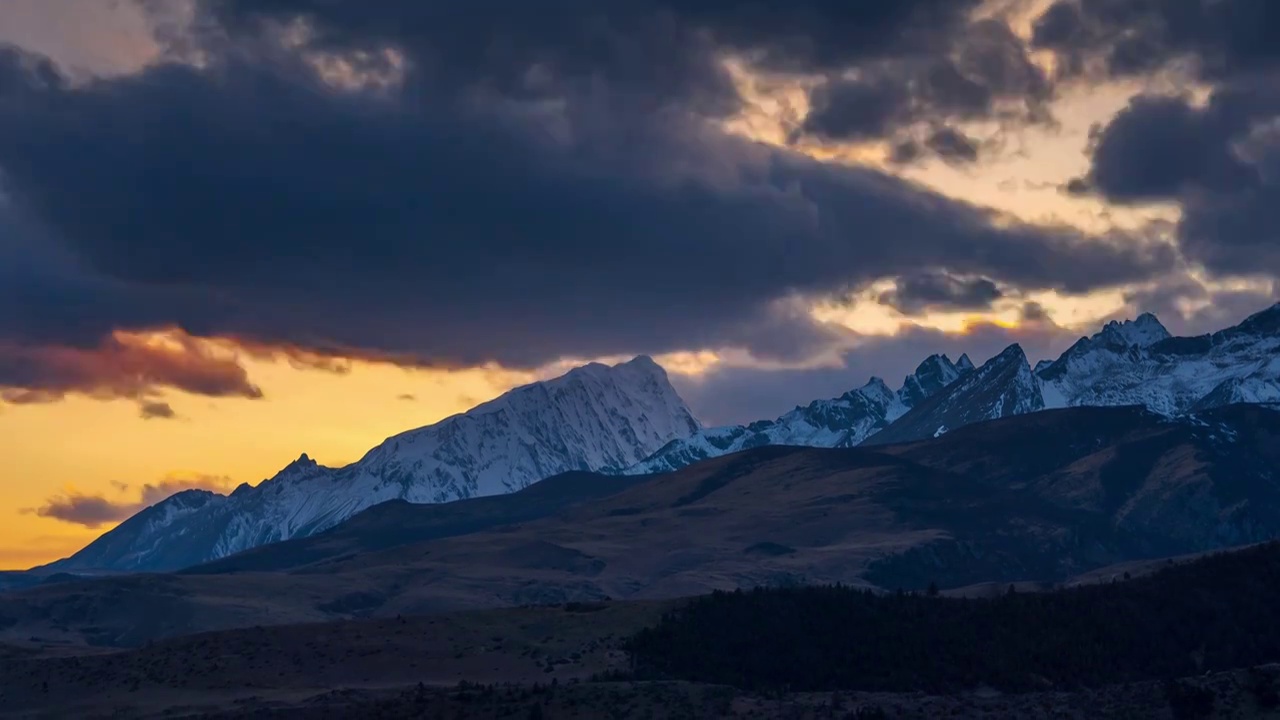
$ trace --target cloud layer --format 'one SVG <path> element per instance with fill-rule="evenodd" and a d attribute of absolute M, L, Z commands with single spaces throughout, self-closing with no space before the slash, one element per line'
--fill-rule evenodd
<path fill-rule="evenodd" d="M 840 68 L 842 72 L 830 74 L 811 96 L 813 107 L 800 125 L 799 133 L 836 141 L 893 139 L 897 144 L 896 157 L 900 160 L 914 159 L 927 149 L 948 160 L 972 162 L 977 159 L 978 144 L 950 124 L 983 120 L 1022 124 L 1051 122 L 1049 104 L 1054 94 L 1053 84 L 1042 68 L 1031 60 L 1030 49 L 1003 19 L 990 18 L 968 23 L 959 22 L 925 47 L 906 48 L 879 61 Z"/>
<path fill-rule="evenodd" d="M 1062 77 L 1049 77 L 1030 58 L 1031 47 L 999 17 L 975 19 L 976 0 L 845 3 L 816 0 L 734 3 L 555 0 L 550 6 L 486 0 L 478 6 L 397 1 L 206 0 L 188 31 L 166 34 L 169 52 L 138 72 L 73 84 L 54 64 L 17 47 L 0 49 L 0 157 L 5 203 L 0 212 L 0 385 L 11 399 L 49 399 L 69 392 L 137 398 L 162 388 L 254 398 L 256 387 L 233 369 L 196 357 L 158 371 L 139 358 L 133 385 L 120 379 L 116 334 L 177 327 L 189 336 L 231 339 L 243 349 L 340 372 L 345 358 L 368 357 L 415 365 L 452 367 L 491 362 L 528 369 L 565 356 L 589 357 L 738 346 L 759 357 L 792 359 L 843 343 L 841 332 L 795 309 L 809 299 L 855 291 L 883 278 L 903 278 L 885 302 L 912 314 L 936 307 L 981 309 L 1007 290 L 1078 293 L 1165 277 L 1181 263 L 1170 245 L 1120 233 L 1105 236 L 1014 222 L 870 168 L 828 163 L 729 134 L 722 125 L 746 104 L 724 62 L 730 58 L 759 74 L 815 80 L 811 111 L 797 132 L 833 141 L 872 140 L 894 144 L 901 162 L 932 153 L 958 164 L 975 162 L 982 144 L 960 125 L 973 120 L 1015 125 L 1048 122 L 1057 84 L 1101 66 L 1110 75 L 1137 72 L 1122 45 L 1143 36 L 1158 60 L 1200 52 L 1206 81 L 1234 84 L 1250 64 L 1268 61 L 1262 44 L 1251 54 L 1187 36 L 1174 15 L 1150 38 L 1135 30 L 1157 22 L 1102 0 L 1057 3 L 1036 25 L 1033 47 L 1064 57 Z M 1267 197 L 1267 153 L 1247 161 L 1225 157 L 1205 136 L 1240 139 L 1240 124 L 1195 116 L 1235 117 L 1238 102 L 1221 111 L 1194 109 L 1158 132 L 1125 131 L 1120 118 L 1099 137 L 1093 171 L 1077 185 L 1123 202 L 1169 197 L 1189 208 L 1182 235 L 1184 251 L 1225 272 L 1269 248 L 1226 230 L 1269 227 L 1264 203 L 1220 192 L 1205 201 L 1186 189 L 1235 182 Z M 1154 169 L 1130 169 L 1124 149 L 1141 140 L 1144 153 L 1181 146 Z M 1164 108 L 1152 100 L 1125 112 L 1139 120 Z"/>
<path fill-rule="evenodd" d="M 1219 274 L 1280 274 L 1280 90 L 1280 6 L 1270 0 L 1180 0 L 1137 4 L 1115 0 L 1059 0 L 1036 25 L 1035 43 L 1057 52 L 1069 74 L 1129 76 L 1171 71 L 1208 89 L 1204 103 L 1189 95 L 1136 97 L 1096 135 L 1090 172 L 1069 185 L 1071 192 L 1097 194 L 1115 203 L 1175 202 L 1182 210 L 1176 233 L 1185 256 Z"/>
<path fill-rule="evenodd" d="M 994 302 L 1003 298 L 1004 294 L 992 280 L 981 277 L 959 277 L 940 271 L 926 272 L 922 271 L 895 279 L 895 288 L 879 294 L 878 301 L 882 304 L 890 306 L 905 315 L 917 315 L 936 310 L 967 310 L 972 311 L 989 310 Z"/>

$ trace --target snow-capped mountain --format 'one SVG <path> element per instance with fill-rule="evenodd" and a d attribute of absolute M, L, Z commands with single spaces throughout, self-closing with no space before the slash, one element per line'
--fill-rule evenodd
<path fill-rule="evenodd" d="M 673 470 L 707 458 L 764 445 L 835 447 L 908 441 L 937 436 L 967 424 L 1057 407 L 1138 405 L 1168 417 L 1235 403 L 1280 403 L 1280 303 L 1228 329 L 1197 337 L 1172 337 L 1153 315 L 1107 324 L 1097 334 L 1081 339 L 1054 361 L 1040 360 L 1032 370 L 1022 349 L 1014 344 L 976 369 L 966 355 L 953 364 L 945 355 L 930 356 L 894 392 L 879 377 L 837 398 L 815 401 L 772 420 L 703 430 L 668 381 L 664 370 L 646 356 L 612 367 L 591 363 L 559 378 L 518 388 L 495 400 L 431 426 L 392 436 L 352 465 L 338 469 L 320 466 L 305 455 L 259 486 L 242 485 L 228 497 L 199 491 L 184 492 L 141 512 L 53 569 L 163 570 L 184 567 L 271 542 L 318 533 L 373 505 L 392 499 L 431 503 L 510 492 L 564 471 L 589 470 L 635 474 Z"/>
<path fill-rule="evenodd" d="M 1173 337 L 1154 315 L 1145 313 L 1132 320 L 1108 322 L 1097 334 L 1081 339 L 1055 360 L 1040 360 L 1032 370 L 1021 347 L 1013 344 L 975 370 L 967 355 L 954 364 L 941 355 L 930 356 L 892 395 L 878 378 L 839 398 L 818 401 L 773 420 L 746 425 L 711 428 L 672 443 L 627 472 L 659 472 L 673 470 L 707 458 L 764 445 L 777 444 L 834 447 L 911 441 L 936 436 L 963 425 L 1056 407 L 1141 405 L 1158 414 L 1172 416 L 1235 403 L 1280 403 L 1280 303 L 1226 330 L 1194 338 Z"/>
<path fill-rule="evenodd" d="M 206 545 L 213 540 L 207 531 L 209 523 L 201 521 L 220 515 L 219 509 L 230 499 L 226 496 L 205 490 L 194 489 L 183 491 L 140 511 L 68 559 L 53 564 L 53 569 L 77 570 L 82 569 L 126 569 L 150 567 L 171 568 L 182 567 L 190 554 L 189 545 L 193 543 Z"/>
<path fill-rule="evenodd" d="M 1280 402 L 1280 304 L 1253 315 L 1235 327 L 1197 337 L 1172 337 L 1153 315 L 1146 314 L 1133 321 L 1108 324 L 1101 332 L 1078 341 L 1053 363 L 1036 368 L 1046 407 L 1140 405 L 1167 416 L 1237 402 Z"/>
<path fill-rule="evenodd" d="M 699 424 L 669 382 L 664 370 L 649 357 L 643 356 L 613 367 L 595 363 L 575 369 L 558 378 L 519 387 L 489 402 L 435 424 L 390 437 L 352 465 L 337 469 L 320 466 L 304 454 L 270 479 L 256 486 L 243 485 L 229 496 L 184 493 L 147 508 L 72 557 L 57 563 L 58 569 L 169 570 L 215 559 L 266 543 L 315 534 L 373 505 L 397 498 L 416 503 L 434 503 L 516 491 L 547 477 L 571 470 L 618 471 L 639 462 L 673 440 L 699 431 Z"/>
<path fill-rule="evenodd" d="M 664 472 L 681 468 L 701 460 L 764 445 L 793 445 L 819 447 L 851 447 L 882 430 L 913 407 L 947 386 L 974 366 L 966 354 L 955 364 L 945 355 L 933 355 L 922 362 L 913 374 L 907 376 L 898 392 L 892 391 L 881 378 L 873 377 L 863 386 L 836 398 L 815 401 L 804 407 L 799 407 L 773 420 L 762 420 L 751 424 L 709 428 L 686 438 L 675 440 L 643 462 L 628 469 L 629 474 Z"/>
<path fill-rule="evenodd" d="M 1045 408 L 1039 384 L 1021 347 L 1013 344 L 978 368 L 929 396 L 883 430 L 866 440 L 866 444 L 884 444 L 939 436 L 952 429 L 977 422 L 1034 412 Z"/>

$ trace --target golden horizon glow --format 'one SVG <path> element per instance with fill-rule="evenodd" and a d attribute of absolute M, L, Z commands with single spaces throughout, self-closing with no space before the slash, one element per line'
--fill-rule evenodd
<path fill-rule="evenodd" d="M 32 514 L 52 496 L 69 492 L 120 498 L 119 483 L 128 485 L 132 491 L 176 473 L 225 476 L 235 484 L 265 480 L 304 451 L 322 465 L 348 465 L 386 438 L 412 428 L 430 424 L 467 409 L 531 379 L 528 375 L 489 368 L 450 371 L 408 370 L 389 364 L 352 361 L 349 373 L 341 374 L 295 368 L 286 361 L 240 358 L 251 379 L 265 389 L 265 399 L 213 398 L 166 390 L 164 400 L 171 402 L 180 417 L 170 420 L 143 420 L 133 402 L 98 400 L 74 394 L 59 402 L 18 406 L 0 404 L 0 437 L 7 439 L 5 499 L 8 511 L 0 524 L 0 568 L 24 568 L 72 554 L 113 525 L 93 530 Z"/>

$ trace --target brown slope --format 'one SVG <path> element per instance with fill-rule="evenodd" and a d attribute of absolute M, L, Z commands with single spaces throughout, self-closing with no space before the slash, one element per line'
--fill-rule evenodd
<path fill-rule="evenodd" d="M 146 575 L 35 588 L 0 596 L 0 642 L 25 642 L 32 638 L 127 646 L 152 638 L 251 625 L 315 621 L 336 618 L 545 603 L 606 597 L 669 597 L 761 583 L 855 581 L 868 562 L 884 552 L 904 549 L 937 533 L 907 529 L 867 497 L 878 484 L 898 481 L 911 466 L 900 459 L 863 450 L 817 451 L 795 448 L 767 448 L 719 459 L 644 482 L 631 489 L 549 518 L 451 538 L 411 543 L 351 556 L 344 553 L 288 571 L 198 575 Z"/>
<path fill-rule="evenodd" d="M 964 428 L 934 442 L 886 448 L 932 466 L 948 466 L 969 476 L 986 496 L 973 510 L 974 524 L 948 523 L 951 536 L 882 560 L 865 576 L 874 581 L 915 586 L 939 576 L 950 584 L 1006 579 L 1058 580 L 1114 563 L 1198 552 L 1272 539 L 1280 533 L 1280 413 L 1257 406 L 1239 405 L 1204 413 L 1188 422 L 1171 421 L 1136 408 L 1079 408 L 1051 411 Z M 931 512 L 917 507 L 912 517 L 928 522 Z"/>
<path fill-rule="evenodd" d="M 0 644 L 0 717 L 205 717 L 204 713 L 300 704 L 329 691 L 354 695 L 393 688 L 454 687 L 458 682 L 523 684 L 582 681 L 597 673 L 625 669 L 625 656 L 616 649 L 616 640 L 658 620 L 675 602 L 640 602 L 577 609 L 551 608 L 515 608 L 415 617 L 272 626 L 199 634 L 162 641 L 131 650 L 66 657 L 44 656 Z M 354 713 L 351 717 L 377 717 L 377 713 Z"/>
<path fill-rule="evenodd" d="M 0 596 L 0 639 L 46 634 L 124 645 L 155 636 L 246 625 L 603 598 L 661 598 L 760 584 L 840 582 L 888 587 L 961 586 L 986 581 L 1061 580 L 1095 568 L 1128 560 L 1192 552 L 1275 537 L 1280 529 L 1280 490 L 1274 469 L 1280 461 L 1280 412 L 1234 407 L 1204 415 L 1196 424 L 1174 423 L 1132 408 L 1080 408 L 1040 413 L 966 427 L 934 440 L 898 446 L 833 450 L 767 447 L 710 460 L 540 519 L 492 527 L 478 532 L 315 558 L 286 572 L 142 577 L 45 587 Z M 413 523 L 412 508 L 400 508 L 402 522 Z"/>
<path fill-rule="evenodd" d="M 480 497 L 439 504 L 412 504 L 402 500 L 394 500 L 371 507 L 330 530 L 313 536 L 269 544 L 183 570 L 182 574 L 204 575 L 249 572 L 275 572 L 300 569 L 308 565 L 399 546 L 479 532 L 501 526 L 534 520 L 559 513 L 574 505 L 609 496 L 645 481 L 647 476 L 608 476 L 595 473 L 575 471 L 554 476 L 511 494 Z"/>
<path fill-rule="evenodd" d="M 672 474 L 658 476 L 631 489 L 543 521 L 455 538 L 445 543 L 407 546 L 312 566 L 306 571 L 346 573 L 369 568 L 415 565 L 431 573 L 472 578 L 500 567 L 524 589 L 513 599 L 520 602 L 559 601 L 558 583 L 564 578 L 600 594 L 618 597 L 666 597 L 762 583 L 856 581 L 858 570 L 888 547 L 907 547 L 930 536 L 933 531 L 913 532 L 873 499 L 882 486 L 916 474 L 942 474 L 884 454 L 862 450 L 821 450 L 773 447 L 718 458 Z"/>

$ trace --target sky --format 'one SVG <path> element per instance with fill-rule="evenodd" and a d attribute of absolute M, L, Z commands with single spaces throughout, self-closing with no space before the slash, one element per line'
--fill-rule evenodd
<path fill-rule="evenodd" d="M 0 5 L 0 451 L 0 568 L 24 568 L 70 554 L 135 511 L 185 487 L 221 490 L 265 479 L 303 452 L 327 465 L 349 464 L 388 435 L 443 419 L 523 383 L 553 376 L 578 363 L 653 354 L 705 424 L 770 418 L 813 399 L 838 395 L 878 374 L 895 384 L 930 352 L 967 353 L 978 363 L 1017 341 L 1033 360 L 1055 355 L 1108 320 L 1154 311 L 1175 334 L 1203 334 L 1280 300 L 1280 5 L 1270 0 L 905 0 L 885 4 L 818 0 L 427 1 L 407 0 L 8 0 Z"/>

